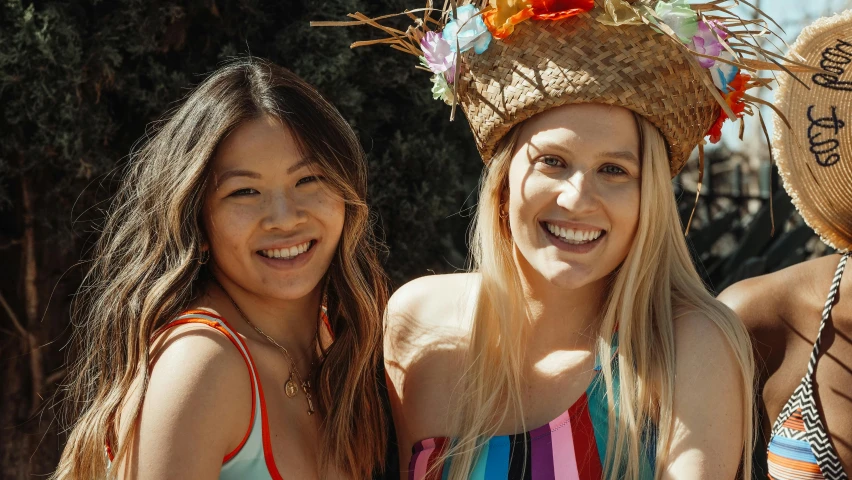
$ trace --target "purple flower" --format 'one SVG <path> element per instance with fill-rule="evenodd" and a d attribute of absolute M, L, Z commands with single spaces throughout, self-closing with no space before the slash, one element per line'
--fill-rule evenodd
<path fill-rule="evenodd" d="M 697 34 L 692 39 L 694 51 L 701 54 L 713 56 L 719 56 L 724 47 L 719 40 L 727 38 L 727 33 L 722 29 L 718 27 L 716 22 L 712 21 L 699 21 Z M 711 68 L 717 63 L 713 58 L 697 57 L 699 64 L 704 68 Z"/>
<path fill-rule="evenodd" d="M 455 69 L 456 53 L 452 51 L 450 44 L 443 38 L 441 34 L 429 31 L 422 38 L 420 42 L 425 59 L 425 63 L 432 72 L 436 74 L 443 74 L 451 84 L 455 75 Z"/>

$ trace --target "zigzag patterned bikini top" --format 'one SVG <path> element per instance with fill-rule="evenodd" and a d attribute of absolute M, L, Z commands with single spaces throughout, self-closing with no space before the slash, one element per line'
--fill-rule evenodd
<path fill-rule="evenodd" d="M 774 423 L 772 434 L 768 447 L 768 456 L 767 460 L 770 480 L 848 480 L 848 477 L 831 442 L 817 408 L 813 393 L 813 379 L 816 366 L 819 357 L 822 334 L 827 323 L 838 292 L 843 272 L 851 253 L 847 253 L 841 259 L 837 268 L 824 309 L 818 335 L 811 354 L 806 374 Z"/>

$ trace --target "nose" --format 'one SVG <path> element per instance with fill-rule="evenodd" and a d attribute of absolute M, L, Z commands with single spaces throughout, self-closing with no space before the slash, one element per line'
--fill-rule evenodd
<path fill-rule="evenodd" d="M 561 183 L 561 189 L 557 198 L 557 205 L 565 209 L 574 213 L 584 213 L 594 210 L 597 206 L 598 202 L 596 186 L 594 180 L 594 171 L 590 172 L 578 171 L 574 172 L 571 176 Z"/>
<path fill-rule="evenodd" d="M 299 202 L 286 192 L 280 192 L 270 196 L 264 206 L 262 226 L 267 230 L 276 230 L 289 231 L 298 227 L 306 221 L 307 215 L 303 206 Z"/>

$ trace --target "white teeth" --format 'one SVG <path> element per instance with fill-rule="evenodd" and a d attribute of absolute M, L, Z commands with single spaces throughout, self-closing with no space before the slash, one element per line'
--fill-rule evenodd
<path fill-rule="evenodd" d="M 595 231 L 567 229 L 546 222 L 547 230 L 554 235 L 561 238 L 564 241 L 571 244 L 584 244 L 598 239 L 603 233 L 602 229 Z"/>
<path fill-rule="evenodd" d="M 290 260 L 306 252 L 310 249 L 311 241 L 309 241 L 302 244 L 287 248 L 277 249 L 261 250 L 260 253 L 267 258 Z"/>

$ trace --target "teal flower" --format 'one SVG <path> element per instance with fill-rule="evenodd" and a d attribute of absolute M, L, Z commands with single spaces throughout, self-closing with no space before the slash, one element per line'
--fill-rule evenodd
<path fill-rule="evenodd" d="M 476 54 L 481 54 L 486 51 L 491 42 L 492 36 L 485 24 L 478 10 L 475 6 L 469 4 L 456 8 L 458 18 L 454 18 L 450 12 L 450 20 L 445 26 L 442 33 L 443 38 L 448 42 L 453 52 L 459 51 L 465 52 L 473 47 Z"/>

